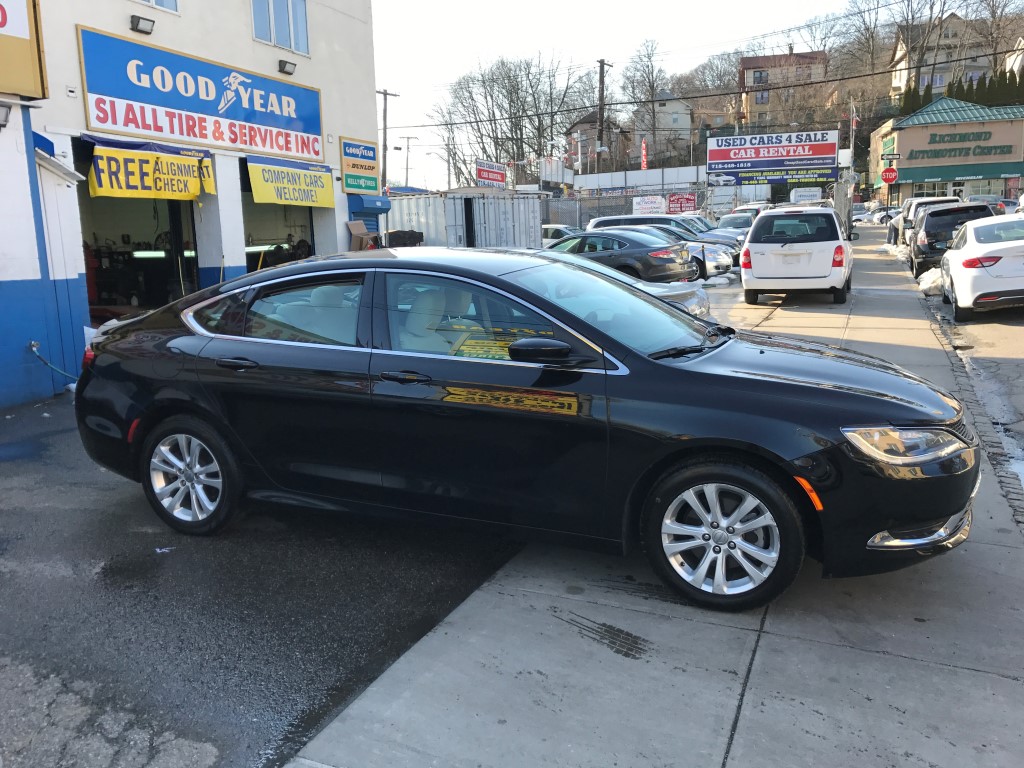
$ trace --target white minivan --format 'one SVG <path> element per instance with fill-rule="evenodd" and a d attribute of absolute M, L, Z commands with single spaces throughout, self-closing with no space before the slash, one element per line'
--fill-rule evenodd
<path fill-rule="evenodd" d="M 858 239 L 858 233 L 847 236 L 834 209 L 827 207 L 790 208 L 765 210 L 754 221 L 743 247 L 740 258 L 741 277 L 746 304 L 757 304 L 760 293 L 830 292 L 836 304 L 844 303 L 851 285 L 852 267 L 852 240 Z"/>

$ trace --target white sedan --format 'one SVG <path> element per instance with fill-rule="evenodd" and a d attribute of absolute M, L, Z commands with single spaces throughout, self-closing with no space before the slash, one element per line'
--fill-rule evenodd
<path fill-rule="evenodd" d="M 996 218 L 988 217 L 967 222 L 955 235 L 941 261 L 941 278 L 943 303 L 952 303 L 954 318 L 958 322 L 970 320 L 975 311 L 1024 306 L 1024 214 L 1012 214 Z"/>
<path fill-rule="evenodd" d="M 707 180 L 708 185 L 713 186 L 734 186 L 736 183 L 736 179 L 732 176 L 720 173 L 713 173 L 708 175 Z"/>

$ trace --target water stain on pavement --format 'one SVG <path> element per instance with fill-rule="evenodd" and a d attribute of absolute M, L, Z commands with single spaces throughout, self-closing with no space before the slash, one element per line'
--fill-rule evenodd
<path fill-rule="evenodd" d="M 36 460 L 40 458 L 45 450 L 45 446 L 42 441 L 35 439 L 30 439 L 0 444 L 0 462 L 7 462 L 31 460 Z"/>
<path fill-rule="evenodd" d="M 688 601 L 668 587 L 660 584 L 640 582 L 630 575 L 622 578 L 611 578 L 600 580 L 600 584 L 602 588 L 647 600 L 651 600 L 685 606 L 691 605 Z"/>
<path fill-rule="evenodd" d="M 99 570 L 98 574 L 101 580 L 118 587 L 133 586 L 154 580 L 162 566 L 156 554 L 147 553 L 142 555 L 117 555 L 105 561 Z"/>

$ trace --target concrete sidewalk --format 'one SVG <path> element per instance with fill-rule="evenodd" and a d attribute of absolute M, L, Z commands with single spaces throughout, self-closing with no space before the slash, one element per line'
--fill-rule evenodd
<path fill-rule="evenodd" d="M 349 768 L 447 766 L 809 766 L 1019 766 L 1024 752 L 1024 621 L 1019 590 L 1024 581 L 1024 543 L 985 461 L 971 539 L 954 553 L 900 572 L 861 579 L 822 581 L 817 564 L 809 560 L 792 588 L 768 608 L 744 614 L 719 614 L 688 606 L 663 587 L 641 558 L 625 559 L 547 545 L 529 546 L 390 668 L 301 751 L 289 768 Z M 737 326 L 826 340 L 893 360 L 951 389 L 960 379 L 906 269 L 867 237 L 857 253 L 853 295 L 845 306 L 817 296 L 745 306 L 735 286 L 714 293 L 716 317 Z"/>

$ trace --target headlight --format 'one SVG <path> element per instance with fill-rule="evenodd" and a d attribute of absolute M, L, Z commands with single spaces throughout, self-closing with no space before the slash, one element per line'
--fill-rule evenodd
<path fill-rule="evenodd" d="M 923 429 L 884 427 L 870 427 L 868 428 L 843 428 L 842 432 L 851 443 L 864 453 L 874 459 L 896 465 L 910 465 L 927 463 L 950 455 L 969 446 L 951 433 L 940 429 Z"/>

